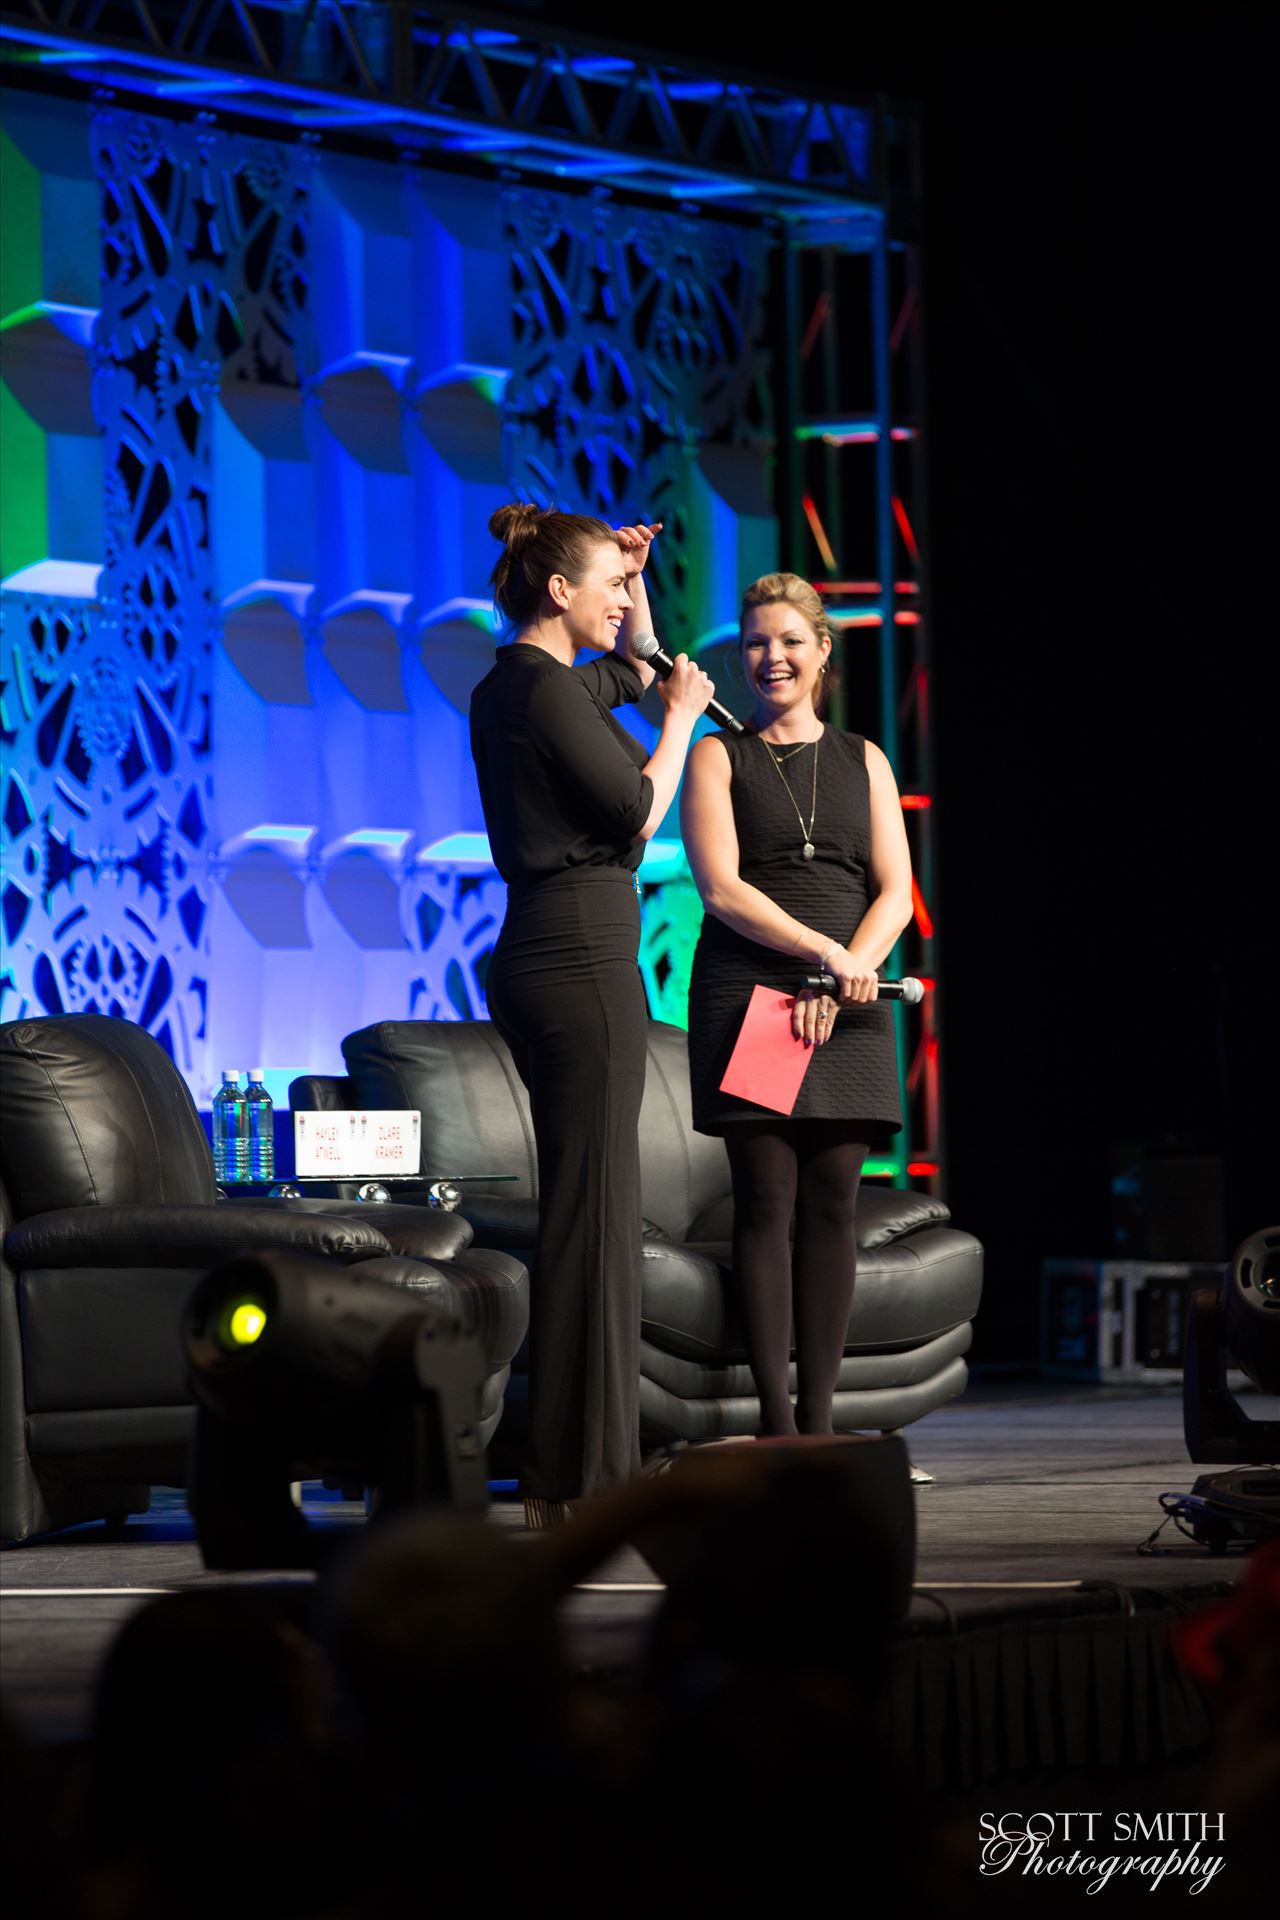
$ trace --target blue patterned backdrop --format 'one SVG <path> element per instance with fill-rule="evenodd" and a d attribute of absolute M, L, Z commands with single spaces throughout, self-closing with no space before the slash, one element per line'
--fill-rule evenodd
<path fill-rule="evenodd" d="M 769 255 L 760 233 L 589 198 L 515 189 L 227 133 L 207 115 L 188 123 L 4 94 L 7 265 L 2 297 L 6 524 L 0 598 L 4 730 L 3 1015 L 94 1008 L 140 1021 L 171 1051 L 203 1102 L 223 1065 L 334 1071 L 342 1034 L 376 1017 L 483 1017 L 485 966 L 504 911 L 503 889 L 486 858 L 465 726 L 469 692 L 492 658 L 489 512 L 513 495 L 666 526 L 651 568 L 659 629 L 670 646 L 697 646 L 732 616 L 741 582 L 775 563 L 768 400 L 756 338 Z M 649 865 L 642 964 L 655 1012 L 679 1016 L 694 928 L 690 888 L 675 848 Z"/>

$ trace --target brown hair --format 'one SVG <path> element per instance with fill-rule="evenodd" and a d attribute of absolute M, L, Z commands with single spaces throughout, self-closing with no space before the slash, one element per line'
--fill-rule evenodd
<path fill-rule="evenodd" d="M 784 602 L 795 608 L 803 617 L 819 641 L 833 641 L 825 607 L 814 587 L 806 580 L 792 573 L 780 572 L 760 577 L 744 591 L 740 616 L 739 633 L 740 647 L 743 641 L 743 627 L 748 612 L 757 607 Z M 814 705 L 818 718 L 825 718 L 835 682 L 834 646 L 817 685 Z"/>
<path fill-rule="evenodd" d="M 618 542 L 615 529 L 596 517 L 541 508 L 531 503 L 516 503 L 500 507 L 489 519 L 489 532 L 504 545 L 490 575 L 496 605 L 503 616 L 517 627 L 530 623 L 537 613 L 548 582 L 554 574 L 562 574 L 576 586 L 589 566 L 593 549 L 601 544 Z"/>

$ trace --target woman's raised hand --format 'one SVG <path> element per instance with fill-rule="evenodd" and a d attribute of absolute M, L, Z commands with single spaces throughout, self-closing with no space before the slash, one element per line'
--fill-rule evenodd
<path fill-rule="evenodd" d="M 658 691 L 669 716 L 679 715 L 692 721 L 704 712 L 714 693 L 714 684 L 708 675 L 684 654 L 675 655 L 673 670 L 667 677 L 658 681 Z"/>
<path fill-rule="evenodd" d="M 632 557 L 638 569 L 642 571 L 649 555 L 653 539 L 662 530 L 663 522 L 650 524 L 640 524 L 622 527 L 616 530 L 619 545 Z"/>

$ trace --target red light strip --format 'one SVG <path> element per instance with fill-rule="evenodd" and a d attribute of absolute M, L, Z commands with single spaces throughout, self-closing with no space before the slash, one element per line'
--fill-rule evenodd
<path fill-rule="evenodd" d="M 879 596 L 882 584 L 878 581 L 861 581 L 828 581 L 814 582 L 815 589 L 819 594 L 831 596 L 858 595 Z M 895 581 L 895 591 L 899 594 L 919 595 L 920 587 L 916 581 Z"/>
<path fill-rule="evenodd" d="M 897 352 L 915 311 L 916 297 L 915 287 L 909 285 L 895 321 L 890 337 L 889 345 L 891 352 Z"/>
<path fill-rule="evenodd" d="M 824 430 L 817 424 L 807 437 L 820 437 L 824 444 L 835 448 L 877 444 L 880 438 L 880 429 L 873 423 L 852 425 L 844 429 L 837 423 Z M 912 427 L 890 427 L 890 440 L 895 443 L 912 442 L 918 438 L 918 430 Z"/>
<path fill-rule="evenodd" d="M 802 505 L 811 530 L 824 562 L 833 573 L 837 570 L 837 561 L 826 535 L 813 498 L 807 494 L 802 497 Z"/>
<path fill-rule="evenodd" d="M 930 940 L 933 936 L 933 923 L 916 880 L 912 878 L 912 899 L 915 922 L 923 938 Z"/>
<path fill-rule="evenodd" d="M 909 1176 L 935 1176 L 939 1171 L 938 1163 L 930 1161 L 909 1161 L 906 1170 Z"/>
<path fill-rule="evenodd" d="M 802 360 L 807 360 L 816 342 L 820 330 L 830 311 L 831 305 L 831 295 L 824 290 L 817 299 L 800 349 Z"/>
<path fill-rule="evenodd" d="M 904 793 L 900 795 L 900 802 L 903 810 L 926 810 L 932 807 L 931 797 L 923 794 Z"/>
<path fill-rule="evenodd" d="M 895 625 L 914 626 L 921 624 L 921 616 L 917 611 L 909 610 L 896 612 L 894 616 Z"/>
<path fill-rule="evenodd" d="M 913 564 L 917 566 L 921 564 L 920 554 L 910 522 L 902 502 L 895 494 L 892 498 L 892 509 L 905 545 Z"/>
<path fill-rule="evenodd" d="M 914 700 L 918 702 L 922 673 L 921 664 L 917 661 L 913 666 L 898 706 L 899 721 L 904 723 Z"/>

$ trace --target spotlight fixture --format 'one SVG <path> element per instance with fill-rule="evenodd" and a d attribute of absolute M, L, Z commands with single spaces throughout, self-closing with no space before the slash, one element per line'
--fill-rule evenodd
<path fill-rule="evenodd" d="M 1280 1420 L 1251 1418 L 1227 1386 L 1227 1364 L 1233 1360 L 1263 1394 L 1280 1395 L 1280 1227 L 1251 1234 L 1238 1248 L 1218 1292 L 1198 1291 L 1193 1295 L 1189 1314 L 1183 1376 L 1184 1434 L 1192 1461 L 1228 1463 L 1237 1470 L 1200 1476 L 1193 1485 L 1191 1517 L 1195 1536 L 1216 1551 L 1224 1551 L 1233 1539 L 1252 1545 L 1280 1534 Z"/>
<path fill-rule="evenodd" d="M 438 1309 L 403 1288 L 306 1256 L 265 1252 L 236 1258 L 207 1275 L 196 1287 L 184 1312 L 183 1337 L 197 1417 L 188 1498 L 206 1566 L 221 1568 L 314 1566 L 327 1555 L 332 1539 L 312 1532 L 290 1495 L 290 1482 L 322 1473 L 374 1489 L 380 1514 L 431 1501 L 478 1510 L 489 1497 L 478 1427 L 484 1364 L 479 1344 Z"/>

